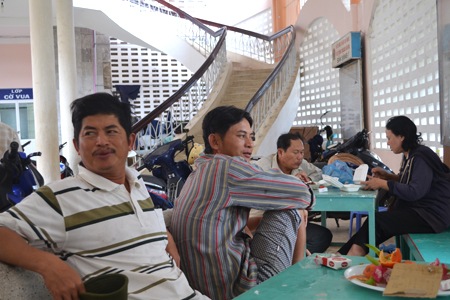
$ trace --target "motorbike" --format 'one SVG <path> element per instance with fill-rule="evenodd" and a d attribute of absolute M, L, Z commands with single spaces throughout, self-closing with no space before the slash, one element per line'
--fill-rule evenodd
<path fill-rule="evenodd" d="M 67 177 L 73 176 L 74 174 L 72 170 L 69 166 L 69 163 L 65 157 L 62 154 L 59 155 L 60 159 L 60 169 L 61 179 L 63 179 Z M 68 142 L 64 142 L 64 143 L 59 145 L 59 149 L 60 153 L 62 152 L 61 151 L 67 143 Z"/>
<path fill-rule="evenodd" d="M 173 202 L 178 196 L 187 178 L 192 171 L 192 168 L 186 159 L 175 162 L 175 156 L 185 150 L 188 160 L 193 162 L 194 156 L 203 150 L 198 144 L 194 143 L 194 136 L 187 136 L 185 140 L 177 139 L 158 147 L 143 158 L 143 165 L 136 170 L 140 171 L 145 168 L 154 175 L 141 175 L 146 185 L 148 191 L 153 201 L 156 208 L 168 209 L 173 208 Z"/>
<path fill-rule="evenodd" d="M 322 120 L 325 115 L 331 111 L 327 111 L 321 115 L 320 120 L 322 127 L 318 134 L 309 140 L 308 143 L 310 147 L 311 157 L 311 163 L 315 164 L 319 167 L 323 167 L 333 155 L 340 153 L 347 153 L 356 156 L 369 166 L 369 174 L 371 174 L 371 169 L 378 167 L 388 172 L 393 173 L 393 171 L 383 163 L 380 157 L 375 153 L 369 150 L 369 133 L 366 128 L 359 132 L 343 143 L 331 144 L 334 136 L 331 126 L 325 126 Z M 326 132 L 327 142 L 325 149 L 322 146 L 323 140 L 322 133 Z"/>
<path fill-rule="evenodd" d="M 339 143 L 328 151 L 323 152 L 322 157 L 322 161 L 326 161 L 334 155 L 340 153 L 346 153 L 351 154 L 359 158 L 366 164 L 369 166 L 369 171 L 371 174 L 371 169 L 377 167 L 382 169 L 390 173 L 393 173 L 393 171 L 381 161 L 380 157 L 375 153 L 369 150 L 369 142 L 368 131 L 365 129 L 362 130 L 343 143 L 341 144 Z"/>
<path fill-rule="evenodd" d="M 11 207 L 22 201 L 25 197 L 29 195 L 39 187 L 44 185 L 44 181 L 42 175 L 38 172 L 31 159 L 33 157 L 41 155 L 41 152 L 35 152 L 28 155 L 28 156 L 23 152 L 18 152 L 19 144 L 13 141 L 10 145 L 10 149 L 5 152 L 0 162 L 0 212 L 5 211 Z M 28 143 L 22 146 L 23 149 Z"/>

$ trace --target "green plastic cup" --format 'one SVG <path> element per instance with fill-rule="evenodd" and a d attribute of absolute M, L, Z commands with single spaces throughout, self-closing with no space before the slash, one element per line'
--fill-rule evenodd
<path fill-rule="evenodd" d="M 97 299 L 108 300 L 127 300 L 128 294 L 128 279 L 126 275 L 120 274 L 105 274 L 93 278 L 84 283 L 86 291 L 85 293 L 80 293 L 79 295 L 81 300 L 93 300 Z"/>

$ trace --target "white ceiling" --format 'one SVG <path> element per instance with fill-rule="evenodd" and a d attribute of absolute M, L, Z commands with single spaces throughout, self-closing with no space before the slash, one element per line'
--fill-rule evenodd
<path fill-rule="evenodd" d="M 4 4 L 4 8 L 0 8 L 0 43 L 29 43 L 30 30 L 29 29 L 29 1 L 41 1 L 39 0 L 3 0 Z M 52 0 L 53 7 L 55 7 L 55 0 Z M 54 14 L 54 8 L 53 10 L 53 16 Z"/>

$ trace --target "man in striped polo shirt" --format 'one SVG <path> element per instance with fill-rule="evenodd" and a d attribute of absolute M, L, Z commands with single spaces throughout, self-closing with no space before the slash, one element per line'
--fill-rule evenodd
<path fill-rule="evenodd" d="M 196 169 L 189 177 L 175 203 L 172 224 L 172 232 L 181 257 L 181 267 L 192 286 L 213 299 L 231 299 L 255 286 L 259 283 L 277 274 L 291 265 L 293 259 L 298 229 L 301 221 L 298 209 L 309 209 L 315 200 L 312 191 L 298 178 L 284 174 L 280 170 L 274 169 L 264 171 L 259 167 L 249 163 L 253 148 L 254 134 L 251 129 L 252 119 L 248 113 L 232 106 L 215 108 L 206 115 L 202 124 L 205 147 L 205 155 L 196 160 Z M 252 239 L 244 231 L 252 208 L 266 211 Z"/>
<path fill-rule="evenodd" d="M 131 115 L 130 106 L 105 93 L 98 93 L 75 100 L 72 104 L 72 122 L 74 126 L 74 144 L 81 158 L 79 174 L 74 177 L 51 183 L 41 188 L 13 208 L 0 215 L 0 260 L 41 274 L 54 299 L 79 299 L 79 294 L 85 291 L 83 282 L 102 274 L 120 273 L 128 276 L 128 299 L 209 299 L 190 287 L 184 275 L 175 263 L 179 256 L 172 238 L 166 229 L 161 209 L 155 209 L 142 180 L 137 172 L 125 166 L 128 152 L 134 146 L 135 136 L 131 131 Z"/>

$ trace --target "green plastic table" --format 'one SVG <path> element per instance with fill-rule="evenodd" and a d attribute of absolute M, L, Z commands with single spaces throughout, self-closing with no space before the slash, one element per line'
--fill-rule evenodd
<path fill-rule="evenodd" d="M 305 259 L 241 295 L 236 298 L 238 300 L 273 300 L 277 299 L 288 300 L 308 299 L 309 300 L 352 300 L 393 299 L 425 299 L 423 298 L 392 298 L 383 297 L 382 292 L 364 288 L 348 281 L 344 276 L 344 269 L 336 270 L 323 266 L 314 264 L 314 254 Z M 365 257 L 354 257 L 348 256 L 352 261 L 352 266 L 369 263 Z M 450 299 L 450 296 L 436 298 L 439 299 Z"/>
<path fill-rule="evenodd" d="M 319 192 L 315 189 L 316 203 L 313 211 L 322 211 L 321 217 L 322 225 L 326 227 L 326 211 L 367 211 L 369 218 L 369 242 L 371 245 L 375 245 L 375 211 L 378 210 L 378 204 L 375 200 L 376 196 L 376 191 L 369 191 L 359 190 L 355 192 L 346 192 L 334 187 L 328 187 L 328 192 Z M 370 251 L 371 255 L 374 256 L 374 252 Z"/>

